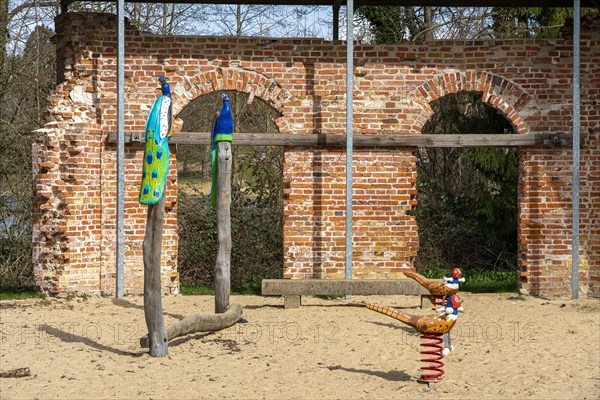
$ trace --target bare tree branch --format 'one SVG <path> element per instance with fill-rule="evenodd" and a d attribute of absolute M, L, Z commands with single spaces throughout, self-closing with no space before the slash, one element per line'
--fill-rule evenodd
<path fill-rule="evenodd" d="M 60 5 L 59 1 L 44 1 L 40 2 L 36 1 L 32 1 L 30 2 L 26 2 L 16 6 L 13 10 L 8 13 L 8 20 L 10 21 L 17 15 L 21 12 L 25 10 L 34 8 L 51 7 L 59 7 Z"/>

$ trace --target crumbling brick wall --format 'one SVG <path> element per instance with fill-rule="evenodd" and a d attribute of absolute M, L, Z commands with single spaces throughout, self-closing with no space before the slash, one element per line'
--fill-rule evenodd
<path fill-rule="evenodd" d="M 66 13 L 56 19 L 60 83 L 51 97 L 46 128 L 37 132 L 34 147 L 34 261 L 37 284 L 51 292 L 109 293 L 114 290 L 115 216 L 115 147 L 106 141 L 107 133 L 116 130 L 116 19 L 113 15 Z M 563 40 L 450 41 L 417 42 L 391 46 L 355 46 L 354 130 L 358 134 L 397 134 L 418 135 L 432 113 L 430 102 L 447 94 L 463 91 L 483 92 L 483 100 L 503 114 L 520 134 L 542 132 L 569 133 L 572 129 L 572 43 L 567 26 Z M 282 115 L 275 121 L 281 133 L 345 133 L 345 42 L 310 39 L 279 39 L 158 36 L 140 32 L 127 24 L 125 71 L 125 130 L 143 130 L 148 110 L 157 94 L 157 76 L 166 75 L 171 83 L 175 115 L 196 97 L 218 90 L 237 90 L 265 100 Z M 345 187 L 345 152 L 339 149 L 294 148 L 286 151 L 284 163 L 284 278 L 342 278 L 344 273 Z M 418 251 L 418 226 L 410 211 L 416 204 L 415 148 L 356 148 L 354 155 L 354 277 L 359 278 L 401 278 L 402 262 L 411 263 Z M 563 147 L 533 148 L 520 149 L 519 222 L 520 290 L 539 295 L 566 295 L 570 292 L 571 256 L 571 149 Z M 585 138 L 581 156 L 581 291 L 600 296 L 600 195 L 599 114 L 600 54 L 599 15 L 585 17 L 582 31 L 582 132 Z M 126 145 L 126 290 L 141 292 L 142 265 L 141 248 L 147 210 L 137 202 L 142 147 Z M 165 287 L 171 284 L 166 272 L 176 270 L 177 244 L 177 203 L 176 156 L 174 151 L 167 195 L 163 261 Z"/>

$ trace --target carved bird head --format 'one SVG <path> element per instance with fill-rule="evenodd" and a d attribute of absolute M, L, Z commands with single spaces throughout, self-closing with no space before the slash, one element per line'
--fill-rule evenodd
<path fill-rule="evenodd" d="M 452 272 L 452 278 L 453 278 L 457 279 L 462 278 L 462 273 L 460 269 L 458 268 L 454 268 Z"/>
<path fill-rule="evenodd" d="M 166 96 L 171 97 L 170 85 L 168 84 L 165 76 L 160 76 L 158 79 L 161 84 L 162 95 Z"/>
<path fill-rule="evenodd" d="M 458 309 L 460 308 L 463 302 L 462 298 L 457 294 L 450 297 L 450 302 L 453 308 Z"/>

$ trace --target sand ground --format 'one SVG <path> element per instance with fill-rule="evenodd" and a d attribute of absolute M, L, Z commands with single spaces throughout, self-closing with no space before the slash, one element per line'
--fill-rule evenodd
<path fill-rule="evenodd" d="M 119 301 L 107 298 L 10 301 L 1 303 L 0 371 L 29 366 L 32 376 L 21 378 L 0 378 L 0 396 L 2 400 L 21 398 L 58 399 L 104 398 L 185 399 L 197 398 L 280 399 L 296 398 L 333 399 L 431 398 L 474 399 L 600 399 L 600 303 L 599 299 L 571 300 L 515 299 L 515 295 L 485 295 L 463 294 L 465 309 L 452 333 L 454 352 L 446 358 L 445 379 L 433 389 L 418 383 L 420 338 L 397 321 L 364 308 L 365 301 L 394 306 L 414 314 L 431 313 L 419 308 L 418 297 L 393 296 L 371 297 L 356 296 L 351 300 L 305 297 L 302 309 L 283 310 L 283 299 L 252 296 L 233 296 L 231 301 L 243 304 L 245 322 L 217 333 L 193 335 L 171 341 L 168 358 L 151 358 L 138 344 L 139 337 L 146 333 L 141 297 L 131 296 Z M 164 297 L 165 318 L 168 324 L 190 314 L 212 312 L 214 305 L 212 296 Z"/>

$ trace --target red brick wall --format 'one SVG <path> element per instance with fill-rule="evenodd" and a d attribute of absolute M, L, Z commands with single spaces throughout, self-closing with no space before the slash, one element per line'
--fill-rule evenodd
<path fill-rule="evenodd" d="M 104 142 L 108 132 L 116 130 L 115 71 L 116 20 L 111 14 L 65 14 L 57 18 L 57 49 L 61 63 L 59 72 L 65 79 L 52 97 L 46 129 L 38 132 L 34 149 L 35 171 L 35 266 L 39 284 L 51 291 L 109 292 L 114 289 L 114 148 Z M 469 90 L 483 92 L 483 99 L 512 122 L 519 134 L 539 132 L 571 132 L 572 47 L 567 28 L 564 40 L 434 41 L 391 46 L 355 46 L 355 131 L 359 134 L 418 134 L 432 112 L 428 102 L 450 93 Z M 281 133 L 345 133 L 345 44 L 341 41 L 195 37 L 164 37 L 141 33 L 127 25 L 125 72 L 125 121 L 127 130 L 142 130 L 149 107 L 156 95 L 156 78 L 164 73 L 171 83 L 176 114 L 194 98 L 216 90 L 239 90 L 264 99 L 282 114 L 276 122 Z M 354 276 L 369 278 L 400 277 L 402 262 L 411 263 L 419 249 L 416 220 L 406 212 L 415 206 L 415 148 L 356 148 L 354 160 Z M 284 233 L 284 277 L 342 277 L 344 267 L 345 153 L 337 149 L 297 149 L 286 151 L 284 168 L 285 220 Z M 570 287 L 571 150 L 560 148 L 520 150 L 519 231 L 519 262 L 521 269 L 521 289 L 537 295 L 568 295 Z M 599 136 L 600 36 L 596 33 L 600 17 L 585 17 L 582 38 L 582 131 L 588 136 L 582 149 L 581 232 L 581 291 L 600 296 L 600 194 L 597 189 L 600 176 Z M 128 147 L 126 177 L 126 284 L 129 291 L 141 291 L 141 247 L 146 209 L 136 203 L 141 157 L 140 148 Z M 165 272 L 176 268 L 177 243 L 176 202 L 176 178 L 173 172 L 167 197 L 168 207 L 163 250 Z M 85 96 L 70 96 L 80 86 Z"/>
<path fill-rule="evenodd" d="M 415 206 L 416 183 L 415 158 L 410 150 L 383 151 L 375 149 L 360 149 L 353 154 L 353 276 L 359 278 L 392 278 L 401 277 L 401 265 L 415 257 L 418 247 L 417 229 L 415 218 L 406 214 Z M 343 278 L 345 265 L 345 151 L 337 150 L 295 151 L 286 153 L 284 179 L 286 183 L 285 194 L 284 252 L 284 278 Z"/>

